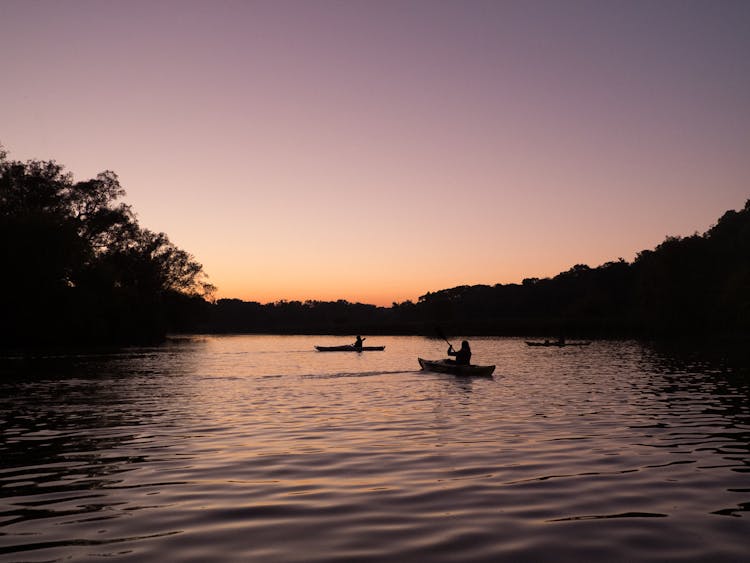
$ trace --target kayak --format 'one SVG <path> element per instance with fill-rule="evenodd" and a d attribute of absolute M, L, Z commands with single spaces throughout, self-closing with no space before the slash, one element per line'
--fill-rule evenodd
<path fill-rule="evenodd" d="M 459 365 L 442 360 L 426 360 L 418 357 L 419 364 L 423 370 L 443 373 L 447 373 L 459 376 L 491 377 L 495 369 L 495 365 L 486 366 L 476 365 Z"/>
<path fill-rule="evenodd" d="M 529 346 L 553 346 L 557 347 L 574 346 L 586 346 L 591 344 L 591 341 L 579 342 L 568 342 L 562 343 L 555 341 L 544 342 L 524 341 Z"/>
<path fill-rule="evenodd" d="M 363 346 L 359 348 L 352 345 L 342 345 L 340 346 L 315 346 L 316 349 L 321 352 L 332 352 L 336 351 L 343 352 L 349 352 L 372 351 L 383 351 L 385 348 L 385 346 Z"/>

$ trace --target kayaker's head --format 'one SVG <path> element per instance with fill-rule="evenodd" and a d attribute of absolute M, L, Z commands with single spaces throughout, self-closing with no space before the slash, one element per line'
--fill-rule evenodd
<path fill-rule="evenodd" d="M 462 350 L 466 350 L 470 349 L 468 340 L 467 342 L 466 340 L 462 341 L 461 348 Z"/>

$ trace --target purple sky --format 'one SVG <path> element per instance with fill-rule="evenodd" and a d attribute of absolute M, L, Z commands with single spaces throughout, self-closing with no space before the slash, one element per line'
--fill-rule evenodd
<path fill-rule="evenodd" d="M 553 275 L 579 262 L 594 266 L 656 246 L 666 236 L 704 232 L 726 209 L 742 207 L 750 193 L 750 2 L 709 1 L 335 2 L 0 1 L 0 141 L 15 159 L 56 159 L 82 180 L 108 168 L 118 173 L 142 225 L 163 232 L 201 261 L 220 294 L 265 302 L 280 299 L 343 299 L 385 304 L 460 284 L 518 282 L 524 277 Z"/>

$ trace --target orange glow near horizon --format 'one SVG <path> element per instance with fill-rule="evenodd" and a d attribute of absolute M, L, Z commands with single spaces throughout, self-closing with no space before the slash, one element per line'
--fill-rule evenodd
<path fill-rule="evenodd" d="M 220 296 L 256 301 L 343 299 L 386 306 L 457 285 L 518 283 L 527 277 L 549 277 L 582 262 L 592 267 L 654 247 L 670 235 L 688 235 L 708 229 L 726 210 L 741 208 L 749 196 L 750 80 L 745 53 L 750 51 L 748 3 L 663 3 L 619 5 L 571 2 L 438 3 L 418 0 L 406 3 L 272 2 L 214 4 L 197 0 L 115 3 L 71 2 L 5 2 L 0 9 L 0 51 L 4 56 L 3 87 L 0 91 L 0 141 L 13 159 L 55 159 L 82 180 L 108 168 L 118 174 L 142 226 L 163 233 L 201 262 Z"/>

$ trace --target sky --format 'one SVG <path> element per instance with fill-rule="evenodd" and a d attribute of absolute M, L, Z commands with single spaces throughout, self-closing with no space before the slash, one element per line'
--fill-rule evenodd
<path fill-rule="evenodd" d="M 385 306 L 458 285 L 517 283 L 528 277 L 549 277 L 580 263 L 594 267 L 656 246 L 667 236 L 703 233 L 727 210 L 741 208 L 750 195 L 750 1 L 635 0 L 411 1 L 372 0 L 168 1 L 0 0 L 0 141 L 13 160 L 54 159 L 83 181 L 106 169 L 116 171 L 142 226 L 163 233 L 202 263 L 219 296 L 257 301 L 342 299 Z"/>

